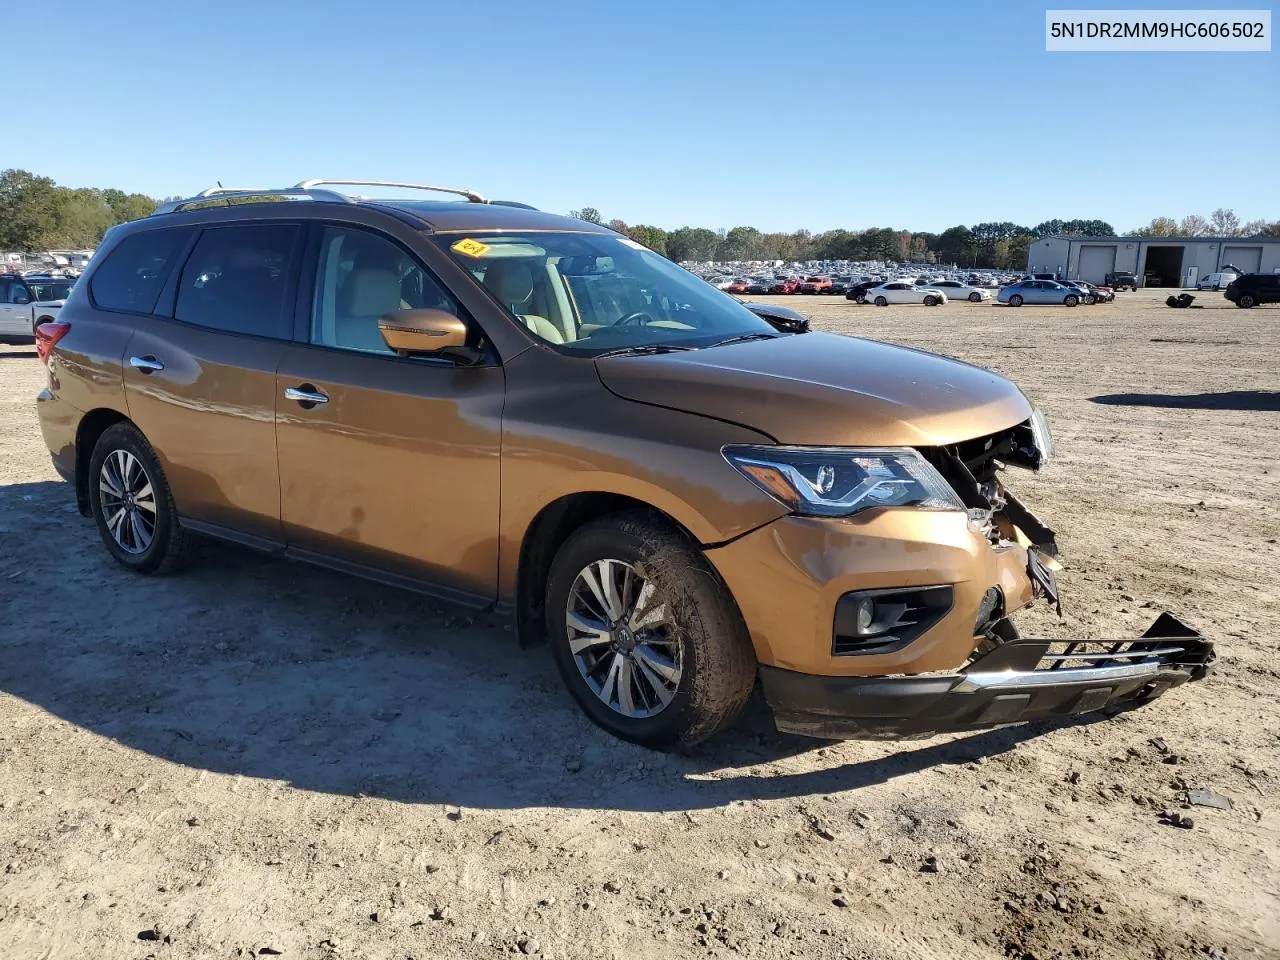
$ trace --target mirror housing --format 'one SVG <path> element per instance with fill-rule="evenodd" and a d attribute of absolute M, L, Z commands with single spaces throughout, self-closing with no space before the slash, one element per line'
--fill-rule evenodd
<path fill-rule="evenodd" d="M 400 356 L 444 356 L 475 362 L 470 356 L 473 351 L 466 345 L 468 331 L 464 322 L 458 317 L 446 311 L 433 308 L 415 308 L 395 311 L 381 316 L 378 321 L 379 331 L 386 345 Z"/>

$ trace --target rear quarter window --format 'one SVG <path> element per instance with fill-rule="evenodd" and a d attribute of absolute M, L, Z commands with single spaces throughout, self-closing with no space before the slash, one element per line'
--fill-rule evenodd
<path fill-rule="evenodd" d="M 127 236 L 109 252 L 90 277 L 89 289 L 94 305 L 104 310 L 137 313 L 152 313 L 159 296 L 173 270 L 191 232 L 187 227 L 144 231 Z"/>

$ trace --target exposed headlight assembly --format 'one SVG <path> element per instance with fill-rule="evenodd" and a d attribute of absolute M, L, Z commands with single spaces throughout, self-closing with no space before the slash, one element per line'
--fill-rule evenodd
<path fill-rule="evenodd" d="M 724 458 L 750 480 L 797 514 L 827 517 L 844 517 L 877 507 L 915 507 L 920 509 L 965 511 L 965 506 L 941 475 L 917 451 L 907 448 L 879 449 L 733 445 L 723 448 Z"/>
<path fill-rule="evenodd" d="M 1051 432 L 1047 421 L 1039 408 L 1035 408 L 1030 419 L 1030 425 L 1035 445 L 1040 455 L 1040 463 L 1042 464 L 1054 454 L 1054 444 Z"/>

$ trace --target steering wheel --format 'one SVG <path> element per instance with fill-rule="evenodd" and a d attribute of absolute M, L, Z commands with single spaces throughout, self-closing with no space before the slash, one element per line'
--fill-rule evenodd
<path fill-rule="evenodd" d="M 650 314 L 644 311 L 636 311 L 627 314 L 615 322 L 614 326 L 642 325 L 646 322 L 650 322 L 654 321 L 654 317 Z"/>

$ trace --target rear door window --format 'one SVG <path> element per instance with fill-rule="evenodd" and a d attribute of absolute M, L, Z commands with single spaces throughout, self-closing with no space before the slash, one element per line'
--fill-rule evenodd
<path fill-rule="evenodd" d="M 137 313 L 151 313 L 191 233 L 188 227 L 144 231 L 127 236 L 109 252 L 90 277 L 89 289 L 94 305 L 103 310 Z"/>
<path fill-rule="evenodd" d="M 208 228 L 203 231 L 183 269 L 175 309 L 175 320 L 228 332 L 284 339 L 290 339 L 292 320 L 286 303 L 300 228 L 295 224 L 260 223 Z"/>

